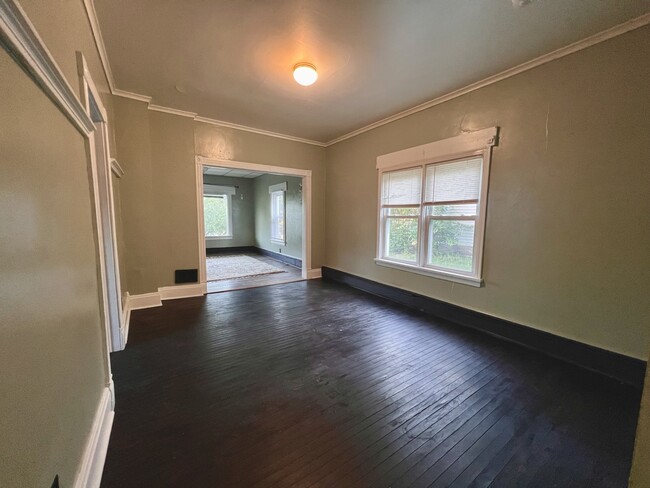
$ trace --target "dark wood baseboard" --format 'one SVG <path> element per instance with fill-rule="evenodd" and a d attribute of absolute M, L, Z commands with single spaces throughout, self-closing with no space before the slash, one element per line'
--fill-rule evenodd
<path fill-rule="evenodd" d="M 236 246 L 234 247 L 210 248 L 206 248 L 206 255 L 213 255 L 233 253 L 237 252 L 248 253 L 258 253 L 258 249 L 254 246 Z"/>
<path fill-rule="evenodd" d="M 278 253 L 264 249 L 260 248 L 255 248 L 257 252 L 261 254 L 277 260 L 290 265 L 298 268 L 302 268 L 302 260 L 297 258 Z"/>
<path fill-rule="evenodd" d="M 614 378 L 625 383 L 642 389 L 647 362 L 641 360 L 569 339 L 455 305 L 374 281 L 332 268 L 322 267 L 322 275 L 323 279 L 342 283 L 365 292 L 385 298 L 400 304 L 444 319 L 457 324 L 479 330 L 541 352 L 557 358 Z"/>
<path fill-rule="evenodd" d="M 300 259 L 271 251 L 254 246 L 237 246 L 235 247 L 211 248 L 206 248 L 206 255 L 212 255 L 227 254 L 239 252 L 244 253 L 254 253 L 264 255 L 274 259 L 298 268 L 302 268 L 302 260 Z"/>

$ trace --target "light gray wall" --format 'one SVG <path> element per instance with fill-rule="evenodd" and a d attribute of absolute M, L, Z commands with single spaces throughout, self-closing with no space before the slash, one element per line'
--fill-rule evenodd
<path fill-rule="evenodd" d="M 647 146 L 649 131 L 650 27 L 644 27 L 362 134 L 327 148 L 326 207 L 326 266 L 354 274 L 613 351 L 643 359 L 648 358 L 650 294 L 648 274 L 650 267 L 650 169 Z M 500 126 L 500 144 L 493 151 L 484 252 L 484 287 L 478 288 L 375 265 L 377 225 L 377 156 L 490 126 Z"/>
<path fill-rule="evenodd" d="M 268 174 L 254 178 L 255 194 L 255 245 L 259 248 L 302 259 L 302 207 L 301 178 L 281 175 L 272 175 Z M 286 238 L 286 245 L 271 242 L 270 235 L 271 231 L 270 202 L 269 186 L 287 181 L 286 204 L 286 217 L 287 221 Z"/>
<path fill-rule="evenodd" d="M 236 194 L 232 196 L 232 225 L 233 239 L 214 239 L 206 238 L 206 248 L 222 248 L 244 246 L 255 246 L 255 229 L 254 188 L 253 179 L 247 178 L 237 178 L 222 176 L 204 175 L 204 184 L 211 184 L 237 187 Z"/>

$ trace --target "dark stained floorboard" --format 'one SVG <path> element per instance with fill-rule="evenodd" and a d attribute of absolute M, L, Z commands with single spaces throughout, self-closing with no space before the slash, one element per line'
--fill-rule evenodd
<path fill-rule="evenodd" d="M 165 302 L 163 307 L 133 312 L 127 349 L 112 356 L 117 405 L 102 487 L 408 487 L 448 486 L 461 487 L 559 486 L 624 487 L 628 478 L 640 393 L 630 387 L 514 345 L 401 307 L 344 286 L 318 281 L 305 281 Z"/>

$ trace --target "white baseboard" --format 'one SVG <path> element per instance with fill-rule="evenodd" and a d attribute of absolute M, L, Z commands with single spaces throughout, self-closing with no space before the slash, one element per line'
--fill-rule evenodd
<path fill-rule="evenodd" d="M 106 387 L 103 392 L 98 405 L 91 430 L 83 454 L 80 465 L 74 484 L 74 488 L 99 488 L 106 456 L 114 415 L 113 401 L 114 395 L 110 387 Z"/>
<path fill-rule="evenodd" d="M 197 284 L 181 285 L 171 286 L 158 288 L 158 292 L 162 300 L 176 299 L 194 297 L 201 296 L 204 294 L 202 285 L 198 282 Z"/>
<path fill-rule="evenodd" d="M 149 308 L 160 306 L 162 305 L 160 293 L 156 292 L 152 292 L 154 293 L 149 293 L 137 295 L 129 295 L 127 301 L 127 307 L 129 310 L 133 310 Z"/>
<path fill-rule="evenodd" d="M 307 279 L 317 279 L 322 277 L 322 272 L 321 268 L 314 268 L 316 269 L 311 269 L 307 271 Z"/>

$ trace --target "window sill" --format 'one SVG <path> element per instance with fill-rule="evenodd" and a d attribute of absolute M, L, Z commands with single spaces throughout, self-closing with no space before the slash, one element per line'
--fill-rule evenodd
<path fill-rule="evenodd" d="M 450 273 L 420 267 L 403 263 L 400 263 L 384 259 L 376 258 L 374 260 L 377 265 L 383 266 L 410 272 L 427 276 L 477 287 L 482 287 L 482 279 L 462 275 L 449 272 Z"/>
<path fill-rule="evenodd" d="M 286 246 L 286 241 L 282 240 L 272 239 L 270 239 L 271 244 L 272 243 L 281 245 Z"/>
<path fill-rule="evenodd" d="M 233 236 L 206 236 L 205 239 L 208 240 L 232 240 L 233 238 Z"/>

